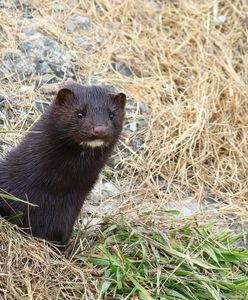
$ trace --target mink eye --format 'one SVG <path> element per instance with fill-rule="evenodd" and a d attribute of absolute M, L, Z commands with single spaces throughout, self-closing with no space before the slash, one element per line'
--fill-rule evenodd
<path fill-rule="evenodd" d="M 113 120 L 114 116 L 115 116 L 114 113 L 110 113 L 109 116 L 110 120 Z"/>
<path fill-rule="evenodd" d="M 77 116 L 80 120 L 81 119 L 86 116 L 86 112 L 77 112 Z"/>

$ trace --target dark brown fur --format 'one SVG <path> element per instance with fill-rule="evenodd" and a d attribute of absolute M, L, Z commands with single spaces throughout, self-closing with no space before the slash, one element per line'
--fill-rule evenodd
<path fill-rule="evenodd" d="M 37 205 L 33 207 L 23 203 L 0 198 L 0 214 L 5 217 L 10 217 L 20 211 L 23 215 L 14 218 L 10 221 L 16 224 L 30 234 L 36 237 L 41 238 L 64 245 L 68 242 L 74 224 L 86 196 L 92 188 L 96 181 L 100 172 L 109 156 L 120 135 L 125 112 L 125 95 L 121 93 L 116 95 L 110 94 L 108 90 L 98 86 L 86 87 L 72 82 L 59 91 L 56 98 L 48 110 L 33 127 L 20 144 L 8 154 L 6 159 L 0 163 L 0 189 L 21 199 L 28 201 Z M 93 148 L 81 143 L 96 140 L 97 128 L 103 130 L 97 138 L 105 142 L 104 146 Z M 111 121 L 110 117 L 111 113 L 115 114 Z"/>

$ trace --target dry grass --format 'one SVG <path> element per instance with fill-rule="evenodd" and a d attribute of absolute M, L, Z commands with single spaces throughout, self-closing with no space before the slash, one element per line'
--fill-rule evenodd
<path fill-rule="evenodd" d="M 2 299 L 55 299 L 59 295 L 64 299 L 90 299 L 91 292 L 85 288 L 85 275 L 82 270 L 67 260 L 62 258 L 55 253 L 45 244 L 36 242 L 30 238 L 23 238 L 23 236 L 17 233 L 7 224 L 1 222 L 0 245 L 1 269 L 0 294 Z M 10 240 L 9 235 L 16 237 Z"/>
<path fill-rule="evenodd" d="M 40 30 L 60 43 L 62 47 L 73 55 L 75 71 L 78 81 L 96 76 L 101 84 L 110 84 L 124 90 L 129 95 L 126 130 L 115 157 L 116 171 L 112 180 L 123 189 L 123 199 L 120 210 L 129 214 L 138 214 L 146 209 L 164 208 L 168 201 L 182 201 L 188 197 L 197 199 L 200 205 L 210 196 L 222 200 L 222 205 L 217 209 L 201 215 L 202 219 L 212 216 L 223 216 L 229 223 L 248 222 L 248 145 L 248 45 L 248 5 L 246 0 L 204 1 L 160 1 L 130 0 L 63 1 L 66 11 L 54 13 L 54 5 L 60 1 L 45 1 L 31 0 L 34 18 L 38 20 Z M 8 238 L 5 231 L 1 231 L 1 237 L 5 242 L 1 246 L 3 253 L 11 253 L 10 262 L 4 265 L 6 269 L 2 271 L 4 281 L 11 290 L 15 282 L 7 279 L 7 274 L 18 276 L 17 270 L 21 270 L 22 261 L 30 259 L 40 281 L 45 280 L 54 288 L 71 276 L 77 278 L 76 285 L 83 281 L 83 276 L 79 270 L 63 261 L 59 261 L 47 252 L 17 236 L 13 239 Z M 7 78 L 0 78 L 1 94 L 10 99 L 1 112 L 5 114 L 3 130 L 22 131 L 29 127 L 40 114 L 35 106 L 35 100 L 48 98 L 40 89 L 36 89 L 34 83 L 37 78 L 19 79 L 14 75 Z M 73 14 L 89 15 L 92 20 L 93 30 L 83 35 L 93 40 L 100 35 L 104 40 L 96 52 L 88 52 L 78 47 L 74 40 L 77 33 L 67 34 L 64 27 L 65 21 Z M 6 11 L 2 9 L 0 13 L 0 54 L 18 52 L 19 28 L 16 24 L 16 18 L 23 14 L 14 9 Z M 113 62 L 120 62 L 131 68 L 134 76 L 130 77 L 124 76 L 113 69 Z M 19 141 L 20 134 L 10 132 L 1 134 L 1 139 L 12 145 Z M 49 291 L 49 295 L 39 296 L 31 295 L 29 299 L 54 299 Z M 138 129 L 133 132 L 128 130 L 130 122 L 137 121 Z M 23 283 L 29 282 L 33 271 L 27 269 Z M 223 24 L 217 24 L 215 20 L 218 15 L 224 15 L 226 19 Z M 20 299 L 17 288 L 9 299 Z M 52 273 L 48 272 L 47 261 L 51 265 Z M 42 290 L 34 290 L 38 295 Z M 30 287 L 26 285 L 27 295 Z"/>

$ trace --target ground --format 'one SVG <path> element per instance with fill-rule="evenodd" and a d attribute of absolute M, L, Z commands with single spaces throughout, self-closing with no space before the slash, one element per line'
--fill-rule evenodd
<path fill-rule="evenodd" d="M 177 223 L 196 222 L 200 224 L 214 220 L 217 230 L 228 227 L 236 231 L 247 230 L 248 190 L 247 178 L 248 174 L 248 84 L 247 45 L 248 29 L 248 6 L 245 0 L 225 1 L 161 1 L 157 0 L 117 1 L 100 0 L 96 1 L 28 1 L 0 0 L 0 144 L 2 157 L 18 142 L 53 99 L 59 87 L 69 78 L 84 84 L 103 84 L 114 90 L 126 93 L 128 98 L 126 120 L 122 136 L 113 156 L 101 175 L 99 182 L 82 209 L 80 219 L 75 228 L 75 236 L 82 237 L 85 224 L 100 224 L 104 217 L 122 214 L 133 221 L 149 214 L 164 211 L 181 211 L 175 218 Z M 71 276 L 77 278 L 74 285 L 86 283 L 85 274 L 73 261 L 73 254 L 62 261 L 44 245 L 38 244 L 15 233 L 5 224 L 1 233 L 1 256 L 11 253 L 1 273 L 5 276 L 12 275 L 1 288 L 11 294 L 10 299 L 20 299 L 22 289 L 14 288 L 18 275 L 26 284 L 28 299 L 55 299 L 51 296 L 64 289 L 59 285 Z M 29 279 L 33 273 L 37 273 L 36 291 Z M 73 239 L 70 249 L 81 246 Z M 28 258 L 38 263 L 30 268 Z M 242 239 L 242 246 L 246 245 L 246 239 Z M 26 273 L 22 266 L 27 267 Z"/>

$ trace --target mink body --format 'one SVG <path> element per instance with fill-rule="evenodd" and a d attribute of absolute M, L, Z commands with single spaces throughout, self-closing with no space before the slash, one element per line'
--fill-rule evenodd
<path fill-rule="evenodd" d="M 110 94 L 108 90 L 101 87 L 87 87 L 74 83 L 66 86 L 58 92 L 57 96 L 48 110 L 32 128 L 24 138 L 22 142 L 8 154 L 5 160 L 0 163 L 0 186 L 1 192 L 8 193 L 20 199 L 33 203 L 35 207 L 16 201 L 0 198 L 0 214 L 5 217 L 31 235 L 64 245 L 68 242 L 72 231 L 73 225 L 79 213 L 85 198 L 94 185 L 100 172 L 110 155 L 113 148 L 116 143 L 121 132 L 125 111 L 126 96 L 121 93 L 116 95 Z"/>

